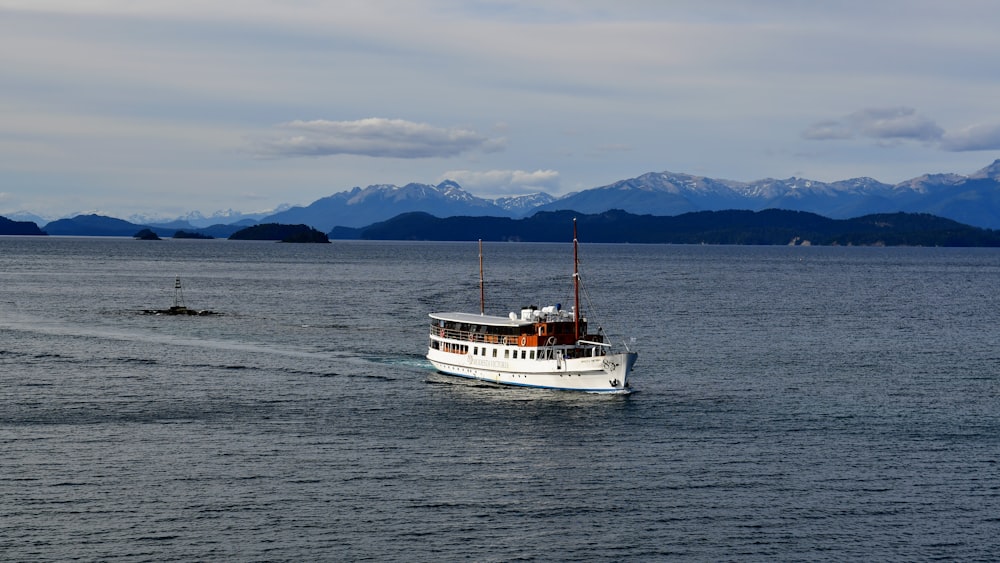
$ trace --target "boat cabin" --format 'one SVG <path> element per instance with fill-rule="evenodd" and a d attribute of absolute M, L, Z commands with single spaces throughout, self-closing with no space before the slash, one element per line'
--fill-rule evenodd
<path fill-rule="evenodd" d="M 507 317 L 461 313 L 432 313 L 431 327 L 432 347 L 461 354 L 472 353 L 479 356 L 480 346 L 471 351 L 468 343 L 492 344 L 526 349 L 549 348 L 563 348 L 565 356 L 584 355 L 581 340 L 594 348 L 587 348 L 587 355 L 600 355 L 604 353 L 603 336 L 596 334 L 588 335 L 586 319 L 580 318 L 579 323 L 580 335 L 575 334 L 577 323 L 572 312 L 563 310 L 557 305 L 539 308 L 533 306 L 523 308 L 519 317 L 513 312 Z M 530 350 L 530 357 L 536 358 L 536 350 Z M 538 353 L 539 358 L 551 355 L 546 353 Z"/>

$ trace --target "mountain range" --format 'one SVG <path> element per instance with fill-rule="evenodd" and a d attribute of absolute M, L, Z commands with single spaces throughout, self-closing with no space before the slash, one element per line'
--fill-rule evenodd
<path fill-rule="evenodd" d="M 837 219 L 892 212 L 927 213 L 986 228 L 1000 228 L 1000 159 L 968 177 L 954 174 L 928 174 L 894 185 L 885 184 L 870 178 L 857 178 L 829 183 L 796 178 L 782 180 L 768 179 L 751 182 L 737 182 L 668 172 L 652 173 L 564 197 L 538 208 L 542 210 L 572 209 L 585 213 L 598 213 L 605 210 L 608 202 L 615 200 L 617 208 L 636 213 L 670 216 L 693 211 L 739 209 L 751 210 L 778 209 L 806 211 Z"/>
<path fill-rule="evenodd" d="M 893 185 L 862 177 L 829 183 L 798 178 L 760 180 L 752 182 L 738 182 L 670 172 L 656 172 L 555 198 L 543 193 L 516 198 L 486 199 L 473 196 L 452 180 L 433 185 L 412 183 L 404 186 L 375 185 L 338 193 L 303 207 L 294 207 L 267 217 L 262 221 L 284 223 L 305 223 L 327 232 L 336 226 L 358 228 L 408 212 L 421 211 L 438 217 L 467 216 L 524 217 L 540 211 L 572 210 L 584 213 L 599 213 L 612 209 L 620 209 L 631 213 L 670 216 L 697 211 L 785 209 L 810 212 L 837 219 L 892 212 L 927 213 L 984 228 L 1000 228 L 1000 159 L 969 176 L 954 174 L 928 174 Z"/>
<path fill-rule="evenodd" d="M 540 205 L 551 203 L 555 200 L 550 194 L 538 193 L 527 196 L 502 198 L 494 200 L 477 197 L 466 191 L 456 182 L 448 180 L 436 185 L 412 183 L 403 186 L 387 185 L 372 185 L 365 188 L 358 187 L 320 199 L 305 207 L 293 207 L 267 217 L 264 221 L 288 224 L 306 224 L 327 232 L 337 226 L 359 227 L 382 221 L 402 213 L 421 211 L 442 217 L 455 216 L 487 216 L 516 217 L 531 213 Z"/>
<path fill-rule="evenodd" d="M 361 228 L 408 212 L 424 212 L 439 217 L 464 216 L 522 218 L 541 211 L 571 210 L 591 214 L 617 209 L 636 214 L 670 216 L 699 211 L 783 209 L 812 212 L 835 220 L 880 213 L 927 213 L 983 228 L 1000 229 L 1000 159 L 990 165 L 970 175 L 948 174 L 927 174 L 896 184 L 886 184 L 870 178 L 856 178 L 828 183 L 800 178 L 772 179 L 742 182 L 671 172 L 654 172 L 556 198 L 545 193 L 495 199 L 479 198 L 449 179 L 438 184 L 372 185 L 335 193 L 305 206 L 283 207 L 275 213 L 246 215 L 230 211 L 206 218 L 195 212 L 171 221 L 142 221 L 134 217 L 124 225 L 107 225 L 95 228 L 92 214 L 50 222 L 42 228 L 50 234 L 118 235 L 135 227 L 150 227 L 163 237 L 179 229 L 223 238 L 244 227 L 259 223 L 304 224 L 327 233 L 335 227 Z M 24 220 L 23 214 L 9 216 Z"/>

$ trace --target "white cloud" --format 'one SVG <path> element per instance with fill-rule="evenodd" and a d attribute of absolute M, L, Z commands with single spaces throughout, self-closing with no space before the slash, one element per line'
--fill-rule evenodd
<path fill-rule="evenodd" d="M 910 140 L 927 142 L 940 140 L 945 131 L 932 120 L 919 114 L 913 108 L 898 106 L 900 107 L 866 108 L 853 113 L 838 120 L 828 120 L 819 122 L 808 127 L 802 134 L 805 139 L 816 140 L 848 139 L 859 136 L 884 141 L 897 141 Z"/>
<path fill-rule="evenodd" d="M 802 134 L 803 138 L 809 140 L 833 140 L 848 139 L 854 136 L 851 129 L 842 122 L 834 120 L 828 120 L 816 123 L 808 127 Z"/>
<path fill-rule="evenodd" d="M 990 150 L 1000 150 L 1000 123 L 983 123 L 970 126 L 955 132 L 946 134 L 943 138 L 942 147 L 946 150 L 956 152 Z"/>
<path fill-rule="evenodd" d="M 871 108 L 861 110 L 847 117 L 847 123 L 862 135 L 867 137 L 879 139 L 892 139 L 930 141 L 940 139 L 944 132 L 934 121 L 918 114 L 915 109 L 906 107 L 891 107 L 887 108 Z"/>
<path fill-rule="evenodd" d="M 269 158 L 342 155 L 357 155 L 374 157 L 411 159 L 441 157 L 452 157 L 471 150 L 492 152 L 504 149 L 505 140 L 501 138 L 491 139 L 472 130 L 463 128 L 442 128 L 423 123 L 417 123 L 400 119 L 368 118 L 354 121 L 299 120 L 279 125 L 278 129 L 287 132 L 284 136 L 259 142 L 255 152 L 258 156 Z"/>
<path fill-rule="evenodd" d="M 443 174 L 439 180 L 451 179 L 469 190 L 484 195 L 522 195 L 542 191 L 552 192 L 557 191 L 559 182 L 559 173 L 554 170 L 537 170 L 533 171 L 511 170 L 493 170 L 485 171 L 453 170 Z"/>
<path fill-rule="evenodd" d="M 933 120 L 919 114 L 915 109 L 906 107 L 865 108 L 837 120 L 828 120 L 815 123 L 802 132 L 802 138 L 809 140 L 839 140 L 860 137 L 874 139 L 883 142 L 918 141 L 949 152 L 958 152 L 1000 150 L 1000 123 L 996 122 L 975 124 L 953 132 L 947 132 Z"/>

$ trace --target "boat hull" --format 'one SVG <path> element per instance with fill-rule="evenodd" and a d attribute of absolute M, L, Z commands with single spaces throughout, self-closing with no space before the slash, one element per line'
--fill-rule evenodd
<path fill-rule="evenodd" d="M 623 393 L 629 391 L 629 377 L 638 354 L 629 352 L 590 357 L 551 361 L 512 362 L 491 360 L 470 355 L 461 355 L 431 350 L 426 357 L 438 371 L 445 374 L 503 385 L 560 390 L 578 391 L 596 393 Z"/>

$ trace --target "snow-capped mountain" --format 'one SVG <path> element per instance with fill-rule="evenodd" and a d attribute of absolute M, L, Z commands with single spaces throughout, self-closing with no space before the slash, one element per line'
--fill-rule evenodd
<path fill-rule="evenodd" d="M 519 196 L 501 197 L 493 200 L 496 205 L 517 217 L 533 214 L 538 207 L 553 202 L 556 198 L 549 194 L 544 192 L 537 193 Z"/>
<path fill-rule="evenodd" d="M 231 209 L 217 211 L 207 216 L 198 211 L 192 211 L 181 216 L 175 217 L 154 216 L 139 214 L 132 215 L 126 218 L 130 222 L 138 224 L 157 225 L 172 225 L 178 228 L 203 228 L 214 225 L 222 224 L 226 225 L 238 223 L 248 223 L 253 224 L 265 217 L 291 208 L 291 204 L 283 204 L 274 209 L 256 212 L 242 212 Z"/>
<path fill-rule="evenodd" d="M 323 231 L 329 231 L 335 226 L 360 227 L 391 218 L 402 213 L 417 211 L 427 212 L 442 217 L 461 215 L 482 216 L 510 216 L 509 212 L 489 200 L 477 197 L 464 190 L 455 182 L 448 180 L 436 185 L 411 183 L 401 187 L 393 185 L 371 185 L 365 188 L 358 187 L 320 199 L 305 207 L 296 207 L 262 218 L 260 222 L 271 222 L 291 224 L 306 224 Z"/>
<path fill-rule="evenodd" d="M 769 178 L 752 182 L 736 182 L 668 172 L 653 173 L 568 195 L 536 208 L 549 211 L 570 209 L 584 213 L 598 213 L 615 208 L 637 214 L 672 215 L 688 212 L 733 209 L 760 210 L 772 208 L 812 212 L 839 220 L 870 214 L 900 211 L 935 214 L 971 225 L 995 229 L 1000 228 L 1000 159 L 989 166 L 969 176 L 953 174 L 928 174 L 894 185 L 885 184 L 870 178 L 856 178 L 829 183 L 793 177 L 782 180 Z"/>
<path fill-rule="evenodd" d="M 3 214 L 4 217 L 10 220 L 20 222 L 32 222 L 38 225 L 42 225 L 53 219 L 52 217 L 46 218 L 30 212 L 24 211 L 19 211 L 17 212 Z"/>
<path fill-rule="evenodd" d="M 155 220 L 140 216 L 129 217 L 136 224 L 155 224 L 181 229 L 219 224 L 266 222 L 308 225 L 328 233 L 334 226 L 363 227 L 407 212 L 422 211 L 438 217 L 469 216 L 524 217 L 539 211 L 570 210 L 590 214 L 618 209 L 637 214 L 669 216 L 698 211 L 783 209 L 810 212 L 836 219 L 852 218 L 870 214 L 899 212 L 928 213 L 978 227 L 1000 229 L 1000 159 L 968 176 L 956 174 L 927 174 L 893 185 L 862 177 L 827 183 L 803 178 L 767 179 L 748 182 L 724 180 L 673 172 L 654 172 L 556 198 L 544 193 L 494 199 L 478 198 L 450 179 L 439 184 L 375 185 L 336 193 L 305 206 L 285 207 L 274 212 L 244 213 L 231 210 L 216 212 L 210 218 L 194 212 L 171 221 Z M 18 212 L 7 216 L 12 219 L 37 221 L 37 217 Z"/>
<path fill-rule="evenodd" d="M 997 181 L 1000 181 L 1000 159 L 997 159 L 990 165 L 969 176 L 969 179 L 976 180 L 985 179 L 989 179 Z"/>
<path fill-rule="evenodd" d="M 889 213 L 898 211 L 930 213 L 979 227 L 1000 228 L 1000 160 L 969 176 L 954 174 L 928 174 L 892 186 L 863 176 L 829 183 L 802 178 L 766 179 L 749 182 L 723 180 L 674 172 L 652 172 L 604 186 L 569 194 L 557 199 L 545 193 L 492 200 L 476 197 L 451 180 L 437 185 L 409 184 L 405 186 L 375 185 L 339 193 L 309 205 L 266 217 L 263 221 L 309 224 L 325 232 L 334 226 L 358 227 L 385 220 L 404 212 L 423 211 L 439 217 L 461 215 L 523 217 L 539 211 L 572 210 L 583 213 L 599 213 L 612 209 L 621 209 L 632 213 L 669 216 L 688 212 L 733 209 L 760 210 L 773 208 L 812 212 L 832 218 L 843 219 L 875 213 Z"/>

